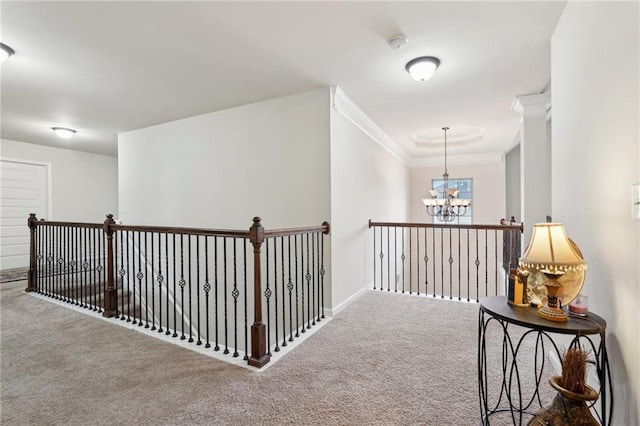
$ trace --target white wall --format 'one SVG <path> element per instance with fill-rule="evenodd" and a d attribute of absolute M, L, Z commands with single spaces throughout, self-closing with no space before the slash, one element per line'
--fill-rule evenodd
<path fill-rule="evenodd" d="M 520 146 L 519 144 L 505 155 L 505 180 L 506 202 L 506 212 L 505 219 L 509 219 L 512 215 L 518 221 L 522 221 L 521 212 L 521 204 L 520 161 Z"/>
<path fill-rule="evenodd" d="M 331 109 L 331 200 L 332 278 L 333 282 L 332 297 L 333 306 L 338 308 L 353 295 L 373 282 L 373 252 L 371 231 L 368 227 L 369 218 L 375 221 L 407 221 L 409 174 L 407 166 L 335 109 Z"/>
<path fill-rule="evenodd" d="M 120 219 L 127 224 L 148 224 L 216 228 L 248 229 L 254 216 L 262 217 L 265 228 L 319 225 L 330 218 L 328 88 L 313 91 L 157 125 L 119 135 Z"/>
<path fill-rule="evenodd" d="M 458 165 L 448 165 L 450 179 L 467 178 L 473 178 L 472 199 L 474 224 L 499 224 L 500 220 L 504 218 L 505 210 L 505 171 L 503 162 L 493 162 L 493 163 Z M 411 222 L 426 223 L 432 223 L 433 219 L 426 212 L 422 199 L 427 198 L 431 185 L 432 179 L 442 179 L 443 166 L 412 168 L 410 172 L 410 191 L 409 200 L 410 208 L 409 217 Z"/>
<path fill-rule="evenodd" d="M 46 219 L 51 220 L 88 222 L 103 222 L 107 213 L 117 214 L 118 206 L 118 166 L 116 157 L 50 147 L 16 141 L 1 139 L 0 144 L 2 158 L 13 159 L 49 164 L 51 177 L 50 195 L 51 199 L 51 211 Z"/>
<path fill-rule="evenodd" d="M 552 202 L 553 220 L 565 223 L 567 233 L 579 246 L 588 265 L 584 292 L 589 295 L 590 309 L 607 320 L 607 345 L 614 374 L 615 413 L 612 424 L 619 425 L 639 424 L 640 416 L 638 397 L 640 390 L 640 262 L 640 221 L 631 219 L 631 185 L 640 181 L 639 38 L 639 2 L 568 2 L 551 40 L 553 165 L 552 170 Z"/>

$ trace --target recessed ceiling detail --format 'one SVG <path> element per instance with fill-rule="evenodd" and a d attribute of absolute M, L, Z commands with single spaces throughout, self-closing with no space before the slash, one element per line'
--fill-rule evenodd
<path fill-rule="evenodd" d="M 483 127 L 466 125 L 456 125 L 449 128 L 447 135 L 447 144 L 451 147 L 459 147 L 484 142 L 484 133 L 485 131 Z M 445 145 L 441 126 L 432 128 L 421 129 L 411 133 L 410 138 L 416 147 L 423 148 L 441 148 Z"/>

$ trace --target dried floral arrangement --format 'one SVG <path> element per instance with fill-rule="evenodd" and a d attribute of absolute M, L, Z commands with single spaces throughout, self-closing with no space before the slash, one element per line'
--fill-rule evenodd
<path fill-rule="evenodd" d="M 562 374 L 559 385 L 563 388 L 575 393 L 580 394 L 585 393 L 586 387 L 586 370 L 588 359 L 588 352 L 579 347 L 569 347 L 564 354 L 562 362 Z"/>

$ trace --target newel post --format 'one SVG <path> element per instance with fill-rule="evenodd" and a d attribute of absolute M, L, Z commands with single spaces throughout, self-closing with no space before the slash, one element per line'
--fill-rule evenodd
<path fill-rule="evenodd" d="M 112 227 L 115 223 L 112 214 L 108 214 L 103 227 L 106 238 L 107 252 L 107 283 L 104 296 L 104 306 L 103 317 L 113 317 L 117 315 L 117 298 L 114 275 L 114 261 L 113 238 L 113 233 L 114 231 Z"/>
<path fill-rule="evenodd" d="M 254 261 L 254 322 L 251 327 L 251 355 L 248 360 L 249 365 L 260 368 L 270 361 L 270 356 L 267 352 L 266 337 L 266 327 L 262 320 L 262 297 L 261 274 L 261 245 L 264 240 L 264 229 L 261 224 L 261 217 L 253 217 L 253 224 L 250 229 L 250 241 L 253 245 Z"/>
<path fill-rule="evenodd" d="M 28 220 L 28 226 L 30 230 L 30 245 L 29 264 L 28 281 L 28 285 L 25 291 L 30 292 L 37 291 L 37 285 L 36 278 L 37 274 L 36 251 L 36 227 L 37 219 L 35 213 L 30 213 Z"/>

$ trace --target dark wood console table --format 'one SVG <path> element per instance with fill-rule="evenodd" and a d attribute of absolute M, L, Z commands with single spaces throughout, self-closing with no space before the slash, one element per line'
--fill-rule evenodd
<path fill-rule="evenodd" d="M 599 399 L 592 404 L 591 410 L 602 425 L 610 425 L 613 405 L 613 389 L 605 342 L 606 321 L 594 313 L 589 313 L 587 317 L 576 317 L 570 316 L 567 322 L 555 322 L 546 320 L 538 316 L 536 308 L 531 307 L 519 308 L 508 304 L 505 296 L 492 296 L 480 300 L 478 335 L 478 387 L 482 425 L 490 425 L 490 416 L 495 413 L 509 412 L 514 425 L 523 425 L 523 417 L 535 414 L 542 405 L 538 387 L 547 385 L 549 376 L 542 374 L 546 357 L 545 342 L 550 343 L 549 347 L 555 349 L 558 359 L 562 360 L 562 351 L 551 334 L 561 334 L 573 336 L 570 346 L 579 344 L 595 356 L 595 365 L 599 383 Z M 535 388 L 530 395 L 523 395 L 520 371 L 525 364 L 529 367 L 533 365 L 535 377 Z M 535 339 L 534 359 L 519 359 L 519 352 L 525 339 Z M 487 351 L 496 352 L 501 359 L 501 371 L 487 371 Z M 502 347 L 488 347 L 486 338 L 489 326 L 494 334 L 496 330 L 493 325 L 497 328 L 497 333 L 501 335 Z M 501 382 L 499 394 L 490 398 L 489 378 Z M 600 340 L 596 346 L 592 338 L 597 336 Z"/>

